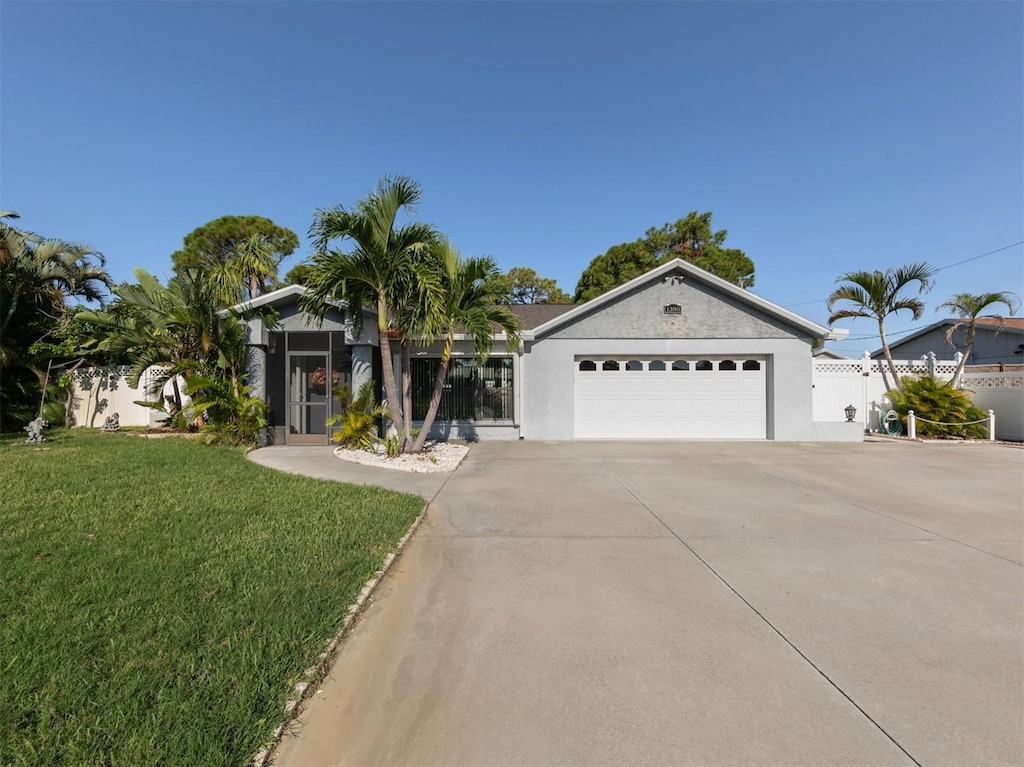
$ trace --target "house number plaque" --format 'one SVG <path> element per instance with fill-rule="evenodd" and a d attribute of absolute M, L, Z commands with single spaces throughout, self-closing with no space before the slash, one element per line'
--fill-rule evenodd
<path fill-rule="evenodd" d="M 681 306 L 677 304 L 670 304 L 664 306 L 664 314 L 669 315 L 681 315 Z"/>

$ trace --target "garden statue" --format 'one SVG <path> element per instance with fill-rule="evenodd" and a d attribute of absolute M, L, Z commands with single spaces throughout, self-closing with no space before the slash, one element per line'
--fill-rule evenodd
<path fill-rule="evenodd" d="M 43 429 L 50 425 L 40 416 L 30 422 L 27 426 L 23 427 L 27 434 L 26 444 L 38 444 L 46 440 L 42 433 Z"/>
<path fill-rule="evenodd" d="M 102 432 L 117 432 L 120 430 L 119 419 L 119 414 L 116 412 L 109 416 L 105 419 L 101 428 Z"/>

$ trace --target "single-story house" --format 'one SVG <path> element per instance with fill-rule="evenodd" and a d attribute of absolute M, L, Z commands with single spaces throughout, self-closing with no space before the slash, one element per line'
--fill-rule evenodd
<path fill-rule="evenodd" d="M 1007 318 L 1001 323 L 995 319 L 982 318 L 976 321 L 975 339 L 967 365 L 990 365 L 1024 363 L 1024 318 Z M 955 331 L 952 339 L 956 348 L 951 347 L 946 339 L 947 331 L 959 321 L 955 319 L 943 319 L 898 339 L 891 339 L 889 343 L 893 357 L 900 359 L 918 359 L 933 351 L 939 358 L 952 358 L 956 351 L 966 347 L 966 330 L 962 326 Z M 881 348 L 871 354 L 872 359 L 882 359 L 884 355 Z"/>
<path fill-rule="evenodd" d="M 515 305 L 523 329 L 518 347 L 508 350 L 505 337 L 497 332 L 491 356 L 481 364 L 474 362 L 471 338 L 459 337 L 434 432 L 435 436 L 474 439 L 742 439 L 765 440 L 860 439 L 863 433 L 850 424 L 814 424 L 812 417 L 812 348 L 826 340 L 842 336 L 682 260 L 673 260 L 582 305 Z M 269 442 L 279 444 L 328 444 L 328 429 L 324 423 L 338 405 L 330 400 L 331 384 L 348 382 L 356 389 L 367 379 L 380 383 L 382 366 L 374 314 L 367 312 L 358 335 L 343 301 L 330 306 L 321 325 L 300 311 L 297 303 L 305 288 L 289 286 L 254 299 L 252 305 L 271 305 L 280 317 L 277 326 L 269 327 L 257 318 L 249 321 L 251 391 L 269 401 L 270 413 Z M 414 349 L 412 364 L 414 422 L 424 416 L 441 348 L 428 346 Z"/>

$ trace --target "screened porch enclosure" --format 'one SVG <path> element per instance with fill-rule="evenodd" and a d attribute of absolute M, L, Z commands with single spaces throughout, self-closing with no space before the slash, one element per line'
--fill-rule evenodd
<path fill-rule="evenodd" d="M 514 400 L 513 358 L 495 356 L 479 364 L 470 358 L 455 357 L 451 359 L 437 415 L 437 421 L 463 422 L 511 422 L 515 419 Z M 441 360 L 437 358 L 414 358 L 411 362 L 413 421 L 422 421 L 426 416 Z"/>
<path fill-rule="evenodd" d="M 331 392 L 334 387 L 351 383 L 352 349 L 346 344 L 343 332 L 284 331 L 270 333 L 267 385 L 270 407 L 269 419 L 274 430 L 283 435 L 285 444 L 300 445 L 328 445 L 330 434 L 326 422 L 338 409 L 338 402 Z"/>

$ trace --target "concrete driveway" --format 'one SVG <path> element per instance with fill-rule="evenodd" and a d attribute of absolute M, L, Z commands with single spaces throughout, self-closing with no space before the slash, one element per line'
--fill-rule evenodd
<path fill-rule="evenodd" d="M 628 764 L 773 765 L 1024 764 L 1024 449 L 997 445 L 702 443 L 542 443 L 480 444 L 440 490 L 427 518 L 341 651 L 333 670 L 274 755 L 274 765 L 409 764 L 467 765 Z"/>

